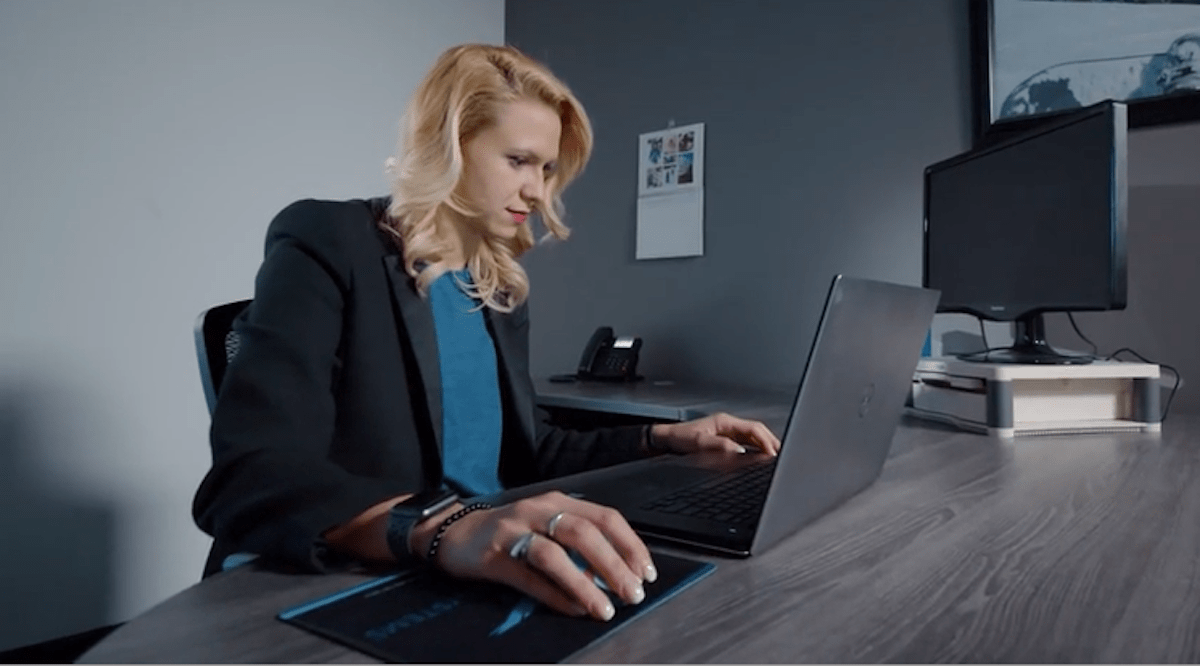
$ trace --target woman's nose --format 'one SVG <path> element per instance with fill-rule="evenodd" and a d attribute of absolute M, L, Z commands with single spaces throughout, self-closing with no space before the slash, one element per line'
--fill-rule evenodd
<path fill-rule="evenodd" d="M 540 201 L 543 195 L 545 186 L 544 181 L 539 174 L 535 172 L 532 176 L 526 178 L 522 188 L 522 197 L 528 201 Z"/>

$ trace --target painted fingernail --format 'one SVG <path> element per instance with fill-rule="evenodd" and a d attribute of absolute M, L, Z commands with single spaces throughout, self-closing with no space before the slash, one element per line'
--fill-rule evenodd
<path fill-rule="evenodd" d="M 614 606 L 610 603 L 606 603 L 601 612 L 601 619 L 605 621 L 611 620 L 615 615 L 615 610 Z"/>
<path fill-rule="evenodd" d="M 631 597 L 630 603 L 635 604 L 641 604 L 645 599 L 645 592 L 643 586 L 637 582 L 633 588 L 633 593 L 630 595 Z"/>
<path fill-rule="evenodd" d="M 653 564 L 647 564 L 645 567 L 645 581 L 652 583 L 656 581 L 658 577 L 658 572 Z"/>
<path fill-rule="evenodd" d="M 746 453 L 746 448 L 743 446 L 738 445 L 737 449 L 738 453 L 742 454 Z"/>

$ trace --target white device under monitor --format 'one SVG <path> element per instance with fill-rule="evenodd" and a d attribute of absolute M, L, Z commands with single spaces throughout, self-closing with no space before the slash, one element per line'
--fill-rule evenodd
<path fill-rule="evenodd" d="M 1052 365 L 980 363 L 937 357 L 920 359 L 914 374 L 909 413 L 917 417 L 949 423 L 963 429 L 1008 438 L 1019 436 L 1100 432 L 1159 432 L 1161 428 L 1159 366 L 1154 364 L 1098 361 L 1085 365 Z"/>

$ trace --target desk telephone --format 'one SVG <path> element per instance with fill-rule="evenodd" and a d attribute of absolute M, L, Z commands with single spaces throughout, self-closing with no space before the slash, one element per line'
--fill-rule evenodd
<path fill-rule="evenodd" d="M 641 338 L 630 336 L 615 337 L 611 327 L 601 326 L 593 333 L 582 354 L 576 375 L 556 375 L 549 378 L 553 381 L 564 382 L 580 380 L 623 381 L 636 381 L 642 378 L 635 372 L 642 343 Z"/>

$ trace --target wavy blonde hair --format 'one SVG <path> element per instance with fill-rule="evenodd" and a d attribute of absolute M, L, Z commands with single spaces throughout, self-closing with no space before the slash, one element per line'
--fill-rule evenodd
<path fill-rule="evenodd" d="M 543 200 L 532 203 L 547 231 L 540 240 L 551 238 L 566 239 L 570 232 L 563 222 L 562 190 L 584 169 L 592 148 L 592 127 L 582 106 L 569 89 L 543 65 L 512 47 L 470 44 L 453 47 L 442 54 L 417 89 L 403 118 L 398 159 L 388 159 L 392 199 L 383 227 L 397 237 L 403 251 L 406 271 L 414 278 L 421 293 L 426 294 L 431 283 L 450 267 L 442 260 L 449 247 L 437 224 L 444 207 L 466 216 L 478 215 L 456 189 L 463 174 L 463 145 L 479 132 L 496 123 L 500 107 L 517 99 L 539 100 L 558 112 L 562 127 L 557 167 L 547 180 Z M 530 225 L 522 225 L 513 240 L 484 236 L 477 252 L 466 259 L 472 280 L 471 294 L 485 306 L 507 313 L 528 298 L 529 280 L 517 258 L 536 244 Z"/>

